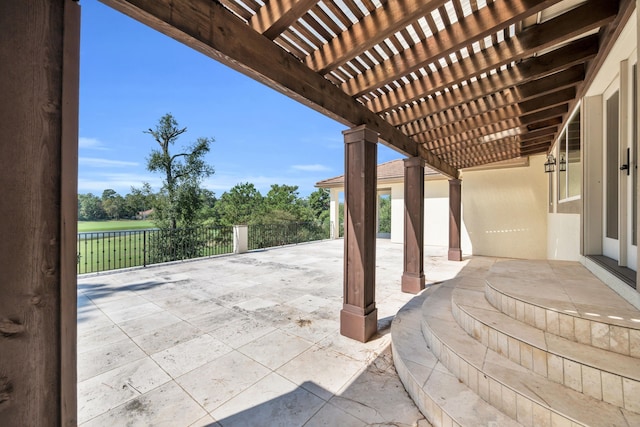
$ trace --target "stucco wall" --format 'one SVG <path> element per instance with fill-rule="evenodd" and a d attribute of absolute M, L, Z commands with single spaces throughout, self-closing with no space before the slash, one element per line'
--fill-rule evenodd
<path fill-rule="evenodd" d="M 430 180 L 425 182 L 425 194 L 424 215 L 425 219 L 424 240 L 424 244 L 428 246 L 441 246 L 448 247 L 449 195 L 448 180 Z"/>
<path fill-rule="evenodd" d="M 580 248 L 580 214 L 548 214 L 548 241 L 547 258 L 554 260 L 578 261 L 581 259 Z"/>
<path fill-rule="evenodd" d="M 462 178 L 463 218 L 473 249 L 474 255 L 537 259 L 547 259 L 547 231 L 548 179 L 544 172 L 544 156 L 530 157 L 530 166 L 504 169 L 477 171 L 464 171 Z"/>

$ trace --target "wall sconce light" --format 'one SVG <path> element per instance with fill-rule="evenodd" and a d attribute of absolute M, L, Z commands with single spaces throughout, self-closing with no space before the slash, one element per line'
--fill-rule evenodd
<path fill-rule="evenodd" d="M 566 171 L 566 164 L 565 155 L 563 154 L 562 153 L 560 158 L 559 165 L 559 171 Z"/>
<path fill-rule="evenodd" d="M 549 153 L 547 156 L 547 160 L 544 164 L 545 169 L 545 173 L 550 173 L 555 171 L 556 160 L 553 155 L 554 154 Z"/>

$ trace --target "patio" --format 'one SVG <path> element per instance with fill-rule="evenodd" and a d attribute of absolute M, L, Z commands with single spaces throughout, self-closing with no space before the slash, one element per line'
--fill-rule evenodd
<path fill-rule="evenodd" d="M 399 291 L 403 265 L 402 246 L 385 240 L 377 240 L 376 293 L 379 333 L 366 345 L 339 335 L 339 314 L 342 307 L 343 240 L 333 240 L 181 263 L 169 264 L 78 279 L 78 421 L 81 426 L 145 425 L 196 426 L 212 425 L 355 426 L 372 425 L 429 425 L 408 396 L 398 378 L 391 357 L 389 329 L 394 314 L 414 296 Z M 447 261 L 446 248 L 426 248 L 425 272 L 429 283 L 453 278 L 467 263 Z"/>

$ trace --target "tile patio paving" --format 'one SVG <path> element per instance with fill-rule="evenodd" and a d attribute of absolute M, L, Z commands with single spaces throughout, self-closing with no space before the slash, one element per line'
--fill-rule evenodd
<path fill-rule="evenodd" d="M 150 426 L 348 426 L 381 425 L 428 426 L 399 381 L 391 359 L 389 329 L 393 315 L 413 296 L 399 292 L 402 271 L 402 246 L 382 239 L 377 242 L 376 295 L 380 332 L 371 342 L 362 344 L 339 335 L 339 314 L 342 304 L 343 240 L 334 240 L 107 274 L 78 277 L 78 423 L 82 426 Z M 441 281 L 454 277 L 465 264 L 446 261 L 446 249 L 430 248 L 425 256 L 425 272 L 428 281 Z"/>

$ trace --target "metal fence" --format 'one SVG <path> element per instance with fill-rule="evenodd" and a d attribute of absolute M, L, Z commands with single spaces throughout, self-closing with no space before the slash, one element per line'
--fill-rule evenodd
<path fill-rule="evenodd" d="M 187 229 L 165 230 L 154 229 L 140 230 L 78 233 L 77 246 L 77 274 L 101 272 L 117 269 L 144 266 L 166 262 L 233 253 L 233 227 L 213 226 Z M 329 237 L 329 231 L 317 223 L 304 222 L 266 225 L 249 225 L 248 230 L 248 246 L 250 250 L 325 239 Z"/>
<path fill-rule="evenodd" d="M 77 248 L 77 274 L 98 272 L 140 266 L 145 266 L 165 262 L 217 255 L 233 252 L 233 227 L 203 227 L 165 231 L 157 229 L 99 232 L 78 233 Z"/>
<path fill-rule="evenodd" d="M 248 232 L 248 246 L 250 250 L 313 241 L 325 239 L 329 238 L 329 230 L 318 223 L 314 222 L 297 222 L 295 223 L 286 223 L 255 225 L 249 225 Z"/>

